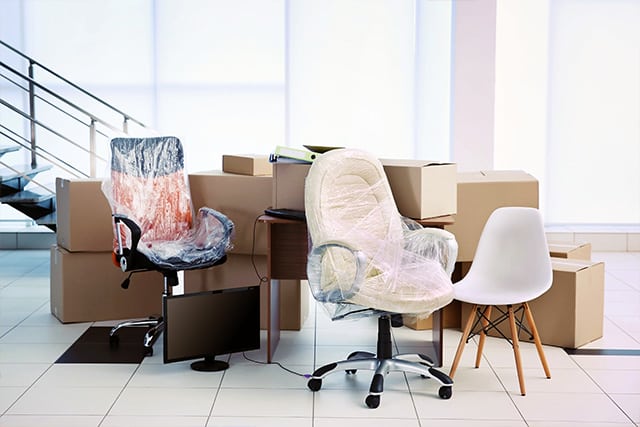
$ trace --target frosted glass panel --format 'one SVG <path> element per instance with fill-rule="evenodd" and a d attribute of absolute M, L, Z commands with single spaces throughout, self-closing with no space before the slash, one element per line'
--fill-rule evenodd
<path fill-rule="evenodd" d="M 152 0 L 110 0 L 106 1 L 70 0 L 24 0 L 25 28 L 25 53 L 77 84 L 82 86 L 90 83 L 113 84 L 147 84 L 153 78 L 152 19 Z M 46 73 L 40 73 L 40 77 L 47 77 Z"/>
<path fill-rule="evenodd" d="M 550 76 L 548 171 L 547 191 L 548 195 L 547 222 L 592 223 L 640 223 L 640 78 L 640 2 L 629 0 L 618 0 L 587 2 L 579 0 L 563 0 L 550 3 L 552 12 L 550 50 L 551 63 Z"/>
<path fill-rule="evenodd" d="M 414 123 L 413 93 L 414 83 L 414 42 L 415 26 L 414 1 L 367 0 L 330 0 L 319 2 L 290 2 L 288 47 L 289 51 L 288 92 L 289 110 L 289 144 L 296 147 L 304 144 L 358 147 L 368 149 L 381 157 L 411 157 L 413 153 Z"/>
<path fill-rule="evenodd" d="M 218 84 L 249 83 L 261 83 L 282 84 L 284 80 L 284 0 L 191 0 L 187 2 L 171 0 L 157 0 L 157 31 L 158 64 L 158 78 L 160 84 L 188 83 L 193 84 L 211 83 Z"/>
<path fill-rule="evenodd" d="M 451 161 L 450 140 L 451 78 L 452 66 L 451 62 L 452 42 L 452 2 L 426 2 L 417 2 L 416 21 L 417 46 L 416 51 L 416 86 L 415 91 L 417 112 L 415 116 L 416 122 L 415 157 L 419 159 L 427 159 L 445 161 Z"/>
<path fill-rule="evenodd" d="M 278 145 L 284 144 L 284 94 L 281 86 L 264 87 L 261 91 L 251 87 L 247 90 L 211 88 L 203 86 L 188 88 L 166 88 L 160 91 L 158 96 L 159 114 L 159 130 L 164 133 L 179 136 L 185 148 L 185 165 L 189 172 L 217 169 L 221 169 L 222 154 L 256 153 L 269 154 Z"/>

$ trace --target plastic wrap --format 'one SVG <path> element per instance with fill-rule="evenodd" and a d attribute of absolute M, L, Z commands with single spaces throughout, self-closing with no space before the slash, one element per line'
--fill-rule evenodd
<path fill-rule="evenodd" d="M 350 149 L 336 149 L 319 156 L 312 165 L 306 179 L 305 194 L 305 207 L 308 227 L 312 245 L 307 266 L 308 280 L 314 297 L 320 301 L 333 319 L 359 314 L 366 315 L 381 312 L 408 313 L 426 316 L 453 300 L 453 287 L 450 277 L 457 254 L 457 244 L 453 235 L 445 230 L 422 228 L 418 223 L 399 214 L 385 174 L 378 159 L 363 151 Z"/>
<path fill-rule="evenodd" d="M 119 253 L 119 240 L 126 249 L 135 248 L 159 268 L 182 270 L 210 265 L 224 256 L 231 247 L 232 222 L 224 215 L 210 208 L 201 208 L 194 220 L 193 210 L 184 165 L 182 146 L 177 137 L 152 137 L 148 138 L 116 138 L 111 141 L 110 178 L 102 182 L 102 188 L 114 215 L 129 218 L 140 230 L 140 238 L 136 245 L 131 228 L 121 223 L 114 227 L 114 252 Z"/>

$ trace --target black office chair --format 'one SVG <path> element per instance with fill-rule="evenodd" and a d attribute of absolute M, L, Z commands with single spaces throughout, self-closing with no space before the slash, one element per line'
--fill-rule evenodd
<path fill-rule="evenodd" d="M 111 176 L 103 182 L 102 189 L 111 206 L 114 230 L 114 245 L 113 258 L 115 265 L 130 273 L 121 285 L 124 289 L 128 288 L 131 275 L 137 272 L 154 270 L 162 273 L 164 280 L 163 298 L 171 296 L 173 287 L 179 284 L 178 271 L 206 268 L 226 262 L 226 253 L 231 247 L 233 224 L 225 215 L 210 208 L 199 208 L 195 221 L 184 165 L 182 144 L 177 137 L 152 137 L 147 138 L 116 138 L 111 141 Z M 163 315 L 146 319 L 125 321 L 113 327 L 110 332 L 111 343 L 116 345 L 118 341 L 117 332 L 122 328 L 132 326 L 149 326 L 143 342 L 146 355 L 153 355 L 153 345 L 163 331 Z"/>
<path fill-rule="evenodd" d="M 457 242 L 452 234 L 444 230 L 423 228 L 415 222 L 399 214 L 384 171 L 378 159 L 363 151 L 348 149 L 336 149 L 318 156 L 308 172 L 305 189 L 305 206 L 307 222 L 312 245 L 307 264 L 308 281 L 315 299 L 321 302 L 333 320 L 364 315 L 378 315 L 377 354 L 356 350 L 344 360 L 328 364 L 316 369 L 308 383 L 309 390 L 317 391 L 321 388 L 323 377 L 341 370 L 353 375 L 359 368 L 375 371 L 365 403 L 371 409 L 379 406 L 385 376 L 392 371 L 404 371 L 435 378 L 440 384 L 439 396 L 444 399 L 451 398 L 453 381 L 444 373 L 434 368 L 433 360 L 425 354 L 393 355 L 390 316 L 395 313 L 419 314 L 425 316 L 453 301 L 453 288 L 450 277 L 457 257 Z"/>

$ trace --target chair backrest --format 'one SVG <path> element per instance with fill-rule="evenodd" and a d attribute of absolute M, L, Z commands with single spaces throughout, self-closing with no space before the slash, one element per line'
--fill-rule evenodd
<path fill-rule="evenodd" d="M 103 189 L 110 203 L 113 213 L 126 215 L 137 223 L 141 230 L 140 241 L 148 244 L 152 242 L 177 240 L 188 233 L 192 226 L 193 212 L 189 190 L 184 169 L 183 150 L 180 140 L 175 137 L 151 137 L 147 138 L 114 138 L 111 142 L 111 163 L 110 180 L 103 183 Z"/>
<path fill-rule="evenodd" d="M 309 283 L 315 298 L 324 302 L 354 304 L 379 310 L 406 313 L 423 313 L 430 312 L 449 302 L 453 296 L 451 281 L 439 260 L 424 255 L 430 251 L 415 251 L 407 246 L 405 235 L 408 230 L 397 208 L 384 170 L 379 160 L 365 151 L 353 149 L 335 149 L 318 156 L 308 172 L 305 187 L 305 205 L 307 224 L 312 245 L 308 266 Z"/>
<path fill-rule="evenodd" d="M 540 295 L 550 288 L 552 281 L 552 272 L 548 247 L 542 218 L 538 209 L 527 207 L 502 207 L 495 210 L 488 219 L 481 234 L 473 261 L 467 277 L 481 277 L 491 282 L 494 288 L 512 291 L 514 287 L 526 288 L 526 295 Z"/>
<path fill-rule="evenodd" d="M 315 245 L 321 245 L 333 241 L 349 242 L 354 248 L 366 252 L 368 257 L 382 263 L 387 262 L 397 262 L 403 244 L 402 222 L 393 198 L 391 190 L 379 160 L 364 151 L 340 149 L 324 153 L 321 160 L 315 162 L 307 176 L 305 198 L 305 208 L 309 232 Z"/>

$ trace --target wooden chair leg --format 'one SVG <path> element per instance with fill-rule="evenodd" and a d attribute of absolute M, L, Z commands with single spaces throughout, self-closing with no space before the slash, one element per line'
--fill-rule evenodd
<path fill-rule="evenodd" d="M 486 329 L 489 324 L 488 319 L 490 319 L 492 306 L 489 305 L 485 307 L 483 314 L 481 318 L 482 330 L 480 331 L 480 335 L 478 347 L 476 355 L 475 366 L 477 368 L 479 368 L 482 354 L 486 336 L 484 329 Z"/>
<path fill-rule="evenodd" d="M 477 308 L 477 305 L 474 304 L 469 315 L 460 341 L 453 362 L 449 375 L 450 378 L 453 378 L 457 369 L 461 357 L 469 335 L 474 321 Z"/>
<path fill-rule="evenodd" d="M 518 330 L 516 326 L 515 318 L 512 305 L 507 305 L 508 310 L 509 322 L 511 331 L 512 343 L 516 365 L 517 372 L 520 388 L 521 394 L 523 397 L 526 393 L 520 354 L 519 345 L 518 334 Z"/>
<path fill-rule="evenodd" d="M 534 338 L 534 342 L 541 362 L 546 376 L 546 378 L 551 378 L 550 370 L 549 369 L 540 339 L 530 308 L 528 303 L 523 303 L 526 317 L 532 333 Z"/>

